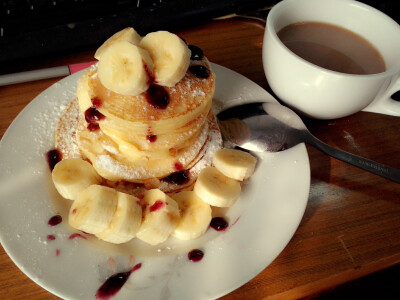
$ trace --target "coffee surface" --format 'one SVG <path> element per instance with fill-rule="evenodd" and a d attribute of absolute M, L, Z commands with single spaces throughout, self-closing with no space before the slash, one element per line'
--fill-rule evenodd
<path fill-rule="evenodd" d="M 373 74 L 385 71 L 385 64 L 381 55 L 372 44 L 362 37 L 344 28 L 329 24 L 317 22 L 302 22 L 288 25 L 278 32 L 278 36 L 283 43 L 293 52 L 304 59 L 318 66 L 334 71 L 351 74 Z"/>

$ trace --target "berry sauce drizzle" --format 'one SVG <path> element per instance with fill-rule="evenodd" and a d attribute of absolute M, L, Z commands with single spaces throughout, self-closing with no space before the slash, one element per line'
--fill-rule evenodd
<path fill-rule="evenodd" d="M 204 256 L 204 252 L 202 250 L 196 249 L 192 249 L 188 254 L 188 259 L 193 262 L 199 262 Z"/>
<path fill-rule="evenodd" d="M 157 135 L 149 134 L 151 135 L 147 135 L 146 138 L 149 143 L 154 143 L 157 139 Z"/>
<path fill-rule="evenodd" d="M 106 117 L 99 111 L 98 111 L 96 107 L 92 106 L 85 111 L 85 118 L 86 122 L 90 124 L 95 123 L 104 119 Z"/>
<path fill-rule="evenodd" d="M 53 235 L 47 235 L 47 240 L 48 240 L 52 241 L 56 239 L 57 238 Z"/>
<path fill-rule="evenodd" d="M 210 224 L 210 228 L 211 227 L 217 231 L 225 231 L 227 228 L 229 224 L 228 223 L 224 218 L 220 217 L 215 217 L 211 220 Z"/>
<path fill-rule="evenodd" d="M 100 130 L 100 127 L 98 123 L 89 123 L 87 127 L 89 131 L 93 132 L 96 131 Z"/>
<path fill-rule="evenodd" d="M 174 165 L 174 169 L 177 171 L 183 171 L 183 165 L 179 162 L 175 162 Z"/>
<path fill-rule="evenodd" d="M 91 99 L 92 104 L 94 108 L 100 108 L 102 106 L 102 102 L 100 98 L 96 97 L 95 97 Z"/>
<path fill-rule="evenodd" d="M 149 211 L 152 212 L 156 211 L 160 209 L 164 206 L 168 204 L 169 203 L 160 200 L 156 200 L 158 201 L 155 201 L 153 205 L 150 206 Z"/>
<path fill-rule="evenodd" d="M 191 55 L 190 59 L 193 60 L 200 60 L 202 59 L 204 55 L 202 50 L 198 47 L 194 45 L 188 45 L 188 47 L 191 51 Z"/>
<path fill-rule="evenodd" d="M 208 78 L 210 74 L 209 70 L 204 66 L 200 65 L 189 66 L 189 71 L 195 75 L 196 77 L 204 79 Z"/>
<path fill-rule="evenodd" d="M 170 183 L 177 184 L 179 184 L 180 185 L 188 182 L 189 180 L 189 174 L 188 170 L 183 170 L 181 171 L 175 172 L 160 180 Z"/>
<path fill-rule="evenodd" d="M 100 287 L 97 291 L 95 295 L 97 299 L 106 300 L 116 295 L 122 287 L 126 282 L 131 274 L 137 270 L 141 268 L 142 264 L 140 263 L 136 265 L 130 270 L 130 271 L 117 273 L 109 277 Z"/>
<path fill-rule="evenodd" d="M 48 224 L 49 225 L 51 226 L 55 226 L 61 223 L 62 221 L 62 217 L 59 215 L 55 215 L 49 219 Z"/>
<path fill-rule="evenodd" d="M 52 171 L 57 163 L 62 160 L 62 154 L 58 149 L 54 149 L 49 151 L 46 153 L 46 160 L 51 171 Z"/>
<path fill-rule="evenodd" d="M 145 97 L 146 97 L 148 103 L 153 107 L 159 109 L 164 109 L 168 106 L 169 102 L 169 95 L 166 89 L 161 86 L 154 84 L 152 84 L 145 93 Z"/>
<path fill-rule="evenodd" d="M 78 233 L 74 233 L 70 235 L 69 238 L 71 240 L 77 238 L 87 239 L 86 237 Z"/>

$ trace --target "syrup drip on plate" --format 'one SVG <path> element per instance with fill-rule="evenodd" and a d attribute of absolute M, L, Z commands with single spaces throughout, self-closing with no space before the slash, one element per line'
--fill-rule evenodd
<path fill-rule="evenodd" d="M 227 228 L 229 224 L 228 223 L 224 218 L 220 217 L 215 217 L 211 220 L 210 224 L 210 228 L 211 227 L 217 231 L 225 231 Z"/>
<path fill-rule="evenodd" d="M 141 269 L 142 264 L 140 263 L 136 265 L 129 271 L 117 273 L 109 277 L 100 287 L 97 291 L 95 295 L 97 299 L 106 300 L 116 295 L 122 287 L 126 282 L 131 274 L 137 270 Z"/>
<path fill-rule="evenodd" d="M 57 163 L 62 160 L 62 154 L 58 149 L 54 149 L 49 151 L 46 153 L 46 160 L 48 164 L 51 171 L 52 171 Z"/>
<path fill-rule="evenodd" d="M 198 249 L 192 249 L 188 254 L 188 259 L 193 262 L 199 262 L 204 256 L 204 252 L 202 250 Z"/>
<path fill-rule="evenodd" d="M 62 218 L 61 215 L 55 215 L 49 219 L 48 224 L 48 225 L 53 226 L 55 226 L 61 223 L 62 222 Z"/>

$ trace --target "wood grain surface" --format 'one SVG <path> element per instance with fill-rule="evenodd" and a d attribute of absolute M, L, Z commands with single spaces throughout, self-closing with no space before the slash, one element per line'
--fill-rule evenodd
<path fill-rule="evenodd" d="M 233 292 L 221 298 L 225 300 L 254 299 L 295 299 L 313 296 L 341 284 L 400 263 L 400 185 L 374 175 L 329 157 L 312 148 L 307 146 L 310 159 L 311 173 L 311 187 L 307 209 L 296 233 L 289 244 L 274 262 L 257 276 Z M 268 85 L 264 75 L 261 56 L 264 27 L 262 22 L 238 18 L 216 21 L 176 32 L 190 43 L 201 47 L 210 60 L 242 74 L 269 91 Z M 313 134 L 330 145 L 400 169 L 400 118 L 361 112 L 349 117 L 330 121 L 304 120 Z M 0 246 L 0 299 L 58 299 L 35 284 L 18 269 Z M 0 87 L 0 136 L 2 136 L 13 120 L 23 108 L 41 92 L 60 78 Z M 18 71 L 34 68 L 56 66 L 93 60 L 94 48 L 72 53 L 66 53 L 44 59 L 22 63 L 4 68 L 2 72 Z"/>

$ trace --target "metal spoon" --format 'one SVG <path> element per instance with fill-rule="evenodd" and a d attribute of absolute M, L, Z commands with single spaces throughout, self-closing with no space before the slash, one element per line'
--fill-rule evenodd
<path fill-rule="evenodd" d="M 387 166 L 353 154 L 334 148 L 322 142 L 310 133 L 301 119 L 297 114 L 290 109 L 277 103 L 263 102 L 257 102 L 240 105 L 229 108 L 217 114 L 218 122 L 224 139 L 242 148 L 253 151 L 260 152 L 274 152 L 284 150 L 303 142 L 308 143 L 324 153 L 338 159 L 370 172 L 398 183 L 400 183 L 400 170 Z"/>

